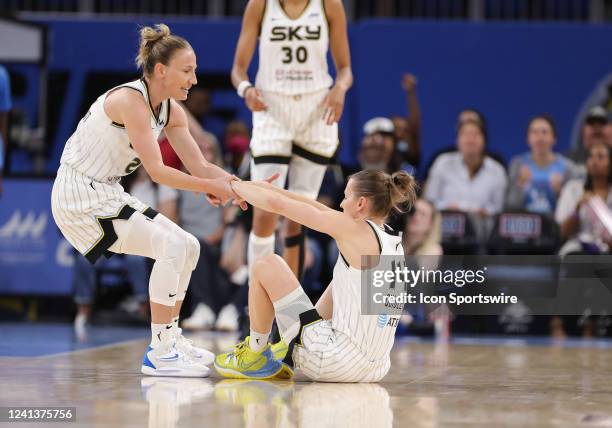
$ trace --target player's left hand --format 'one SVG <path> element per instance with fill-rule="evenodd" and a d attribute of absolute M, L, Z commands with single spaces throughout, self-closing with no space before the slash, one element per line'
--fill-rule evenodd
<path fill-rule="evenodd" d="M 345 100 L 346 90 L 335 84 L 331 89 L 322 102 L 321 105 L 323 109 L 323 119 L 327 125 L 331 125 L 335 122 L 339 121 L 342 115 Z"/>

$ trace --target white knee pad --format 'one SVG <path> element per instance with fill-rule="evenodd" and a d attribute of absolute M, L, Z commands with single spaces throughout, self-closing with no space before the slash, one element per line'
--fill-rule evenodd
<path fill-rule="evenodd" d="M 185 234 L 186 248 L 186 255 L 185 270 L 192 271 L 194 270 L 197 264 L 200 254 L 200 244 L 197 238 L 191 234 L 186 232 Z"/>
<path fill-rule="evenodd" d="M 174 272 L 179 273 L 184 270 L 187 256 L 187 245 L 183 236 L 163 229 L 158 229 L 151 235 L 154 251 L 154 260 L 166 262 L 171 266 Z"/>

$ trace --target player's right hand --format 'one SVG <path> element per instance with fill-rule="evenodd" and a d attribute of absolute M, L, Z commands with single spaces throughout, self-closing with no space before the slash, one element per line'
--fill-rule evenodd
<path fill-rule="evenodd" d="M 209 200 L 213 199 L 217 201 L 222 205 L 226 205 L 234 196 L 234 193 L 231 187 L 230 182 L 225 176 L 220 178 L 214 179 L 210 182 L 210 187 L 206 193 Z"/>
<path fill-rule="evenodd" d="M 268 106 L 264 103 L 262 92 L 257 88 L 253 86 L 247 88 L 245 92 L 245 101 L 247 106 L 250 110 L 254 112 L 267 110 Z"/>

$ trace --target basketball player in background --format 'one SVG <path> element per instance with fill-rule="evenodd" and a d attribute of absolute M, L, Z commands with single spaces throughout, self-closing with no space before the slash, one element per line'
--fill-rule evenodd
<path fill-rule="evenodd" d="M 375 382 L 381 380 L 390 368 L 390 353 L 400 315 L 362 315 L 361 310 L 361 295 L 362 255 L 404 256 L 401 238 L 390 233 L 383 224 L 391 210 L 400 205 L 413 204 L 416 198 L 416 184 L 412 176 L 402 171 L 390 175 L 381 171 L 370 170 L 358 172 L 349 178 L 340 212 L 303 196 L 275 187 L 266 182 L 232 182 L 232 187 L 239 196 L 257 208 L 275 213 L 335 238 L 340 253 L 334 268 L 332 280 L 314 307 L 285 261 L 272 253 L 254 262 L 249 293 L 250 335 L 231 352 L 216 356 L 215 369 L 224 377 L 269 379 L 275 377 L 286 378 L 292 376 L 294 367 L 299 369 L 312 380 L 336 382 Z M 278 325 L 283 341 L 289 347 L 273 349 L 267 344 L 274 317 Z"/>
<path fill-rule="evenodd" d="M 280 177 L 274 183 L 282 189 L 289 174 L 289 190 L 313 200 L 317 197 L 327 165 L 338 147 L 338 122 L 342 114 L 346 93 L 353 83 L 344 8 L 341 0 L 249 0 L 245 11 L 231 75 L 233 84 L 253 114 L 253 129 L 250 149 L 252 154 L 251 180 L 261 180 L 278 172 Z M 256 208 L 253 214 L 253 225 L 248 244 L 248 261 L 250 269 L 255 260 L 274 252 L 274 235 L 279 215 Z M 287 220 L 285 231 L 285 249 L 283 254 L 292 271 L 299 279 L 303 262 L 304 235 L 299 224 Z M 254 87 L 247 73 L 259 37 L 259 66 Z M 335 64 L 337 78 L 335 83 L 328 72 L 327 54 L 329 47 Z"/>
<path fill-rule="evenodd" d="M 229 183 L 236 178 L 205 160 L 188 130 L 186 114 L 176 100 L 185 100 L 191 87 L 196 84 L 196 55 L 186 39 L 171 34 L 167 25 L 159 24 L 155 28 L 145 27 L 140 30 L 140 49 L 136 61 L 144 73 L 141 79 L 118 86 L 101 95 L 92 105 L 65 146 L 51 196 L 53 216 L 59 228 L 68 241 L 93 264 L 100 256 L 115 253 L 133 254 L 155 259 L 149 283 L 152 337 L 150 345 L 144 355 L 141 371 L 146 375 L 204 377 L 210 373 L 206 364 L 212 363 L 214 354 L 195 346 L 183 337 L 178 326 L 178 318 L 191 274 L 196 265 L 200 249 L 198 240 L 168 219 L 125 192 L 119 182 L 120 178 L 133 172 L 142 164 L 153 181 L 173 188 L 207 194 L 214 204 L 225 203 L 234 196 Z M 162 129 L 190 175 L 163 164 L 157 139 Z"/>

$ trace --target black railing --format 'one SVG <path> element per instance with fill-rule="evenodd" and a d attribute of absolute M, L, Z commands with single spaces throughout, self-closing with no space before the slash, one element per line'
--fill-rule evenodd
<path fill-rule="evenodd" d="M 416 19 L 473 20 L 495 20 L 599 22 L 612 20 L 612 0 L 344 0 L 349 19 L 356 20 L 373 17 L 398 17 Z M 159 0 L 0 0 L 0 13 L 45 13 L 143 15 L 212 16 L 218 17 L 241 15 L 248 0 L 177 0 L 173 1 Z"/>

